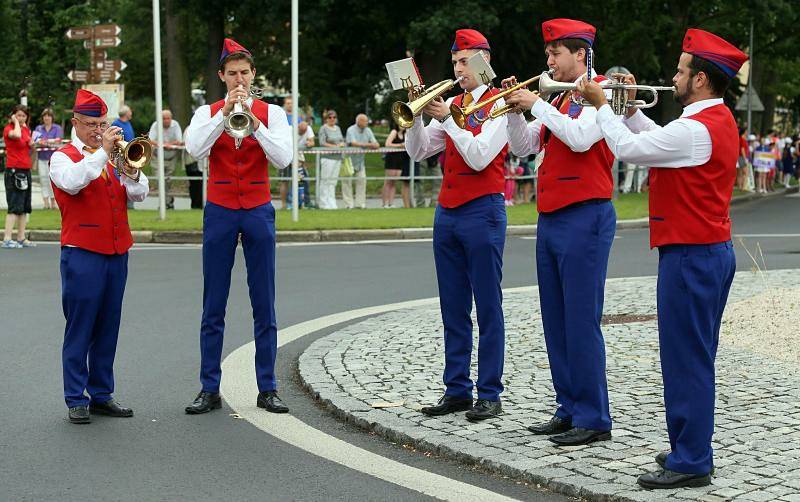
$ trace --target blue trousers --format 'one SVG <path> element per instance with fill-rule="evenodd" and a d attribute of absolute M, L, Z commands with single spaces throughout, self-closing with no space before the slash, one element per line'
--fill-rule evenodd
<path fill-rule="evenodd" d="M 472 399 L 473 383 L 470 377 L 470 364 L 473 345 L 473 328 L 471 317 L 473 295 L 475 301 L 479 331 L 478 366 L 477 386 L 479 399 L 498 400 L 503 389 L 502 378 L 504 359 L 504 321 L 502 307 L 502 263 L 507 221 L 503 196 L 498 194 L 484 196 L 452 209 L 437 206 L 435 214 L 433 244 L 442 318 L 444 327 L 445 365 L 443 380 L 447 395 L 467 399 Z"/>
<path fill-rule="evenodd" d="M 673 245 L 660 247 L 657 298 L 660 351 L 667 425 L 671 449 L 665 466 L 672 471 L 693 474 L 708 474 L 713 467 L 713 451 L 711 445 L 714 426 L 715 388 L 715 364 L 721 319 L 735 271 L 735 257 L 732 245 L 730 241 L 709 245 Z"/>
<path fill-rule="evenodd" d="M 574 427 L 605 431 L 612 428 L 605 370 L 605 346 L 600 324 L 602 315 L 608 259 L 616 228 L 616 217 L 613 205 L 609 202 L 569 207 L 550 213 L 541 213 L 538 220 L 536 252 L 538 284 L 544 334 L 558 409 L 555 415 L 571 421 Z"/>
<path fill-rule="evenodd" d="M 221 360 L 225 322 L 225 312 L 230 289 L 231 275 L 240 233 L 245 258 L 250 299 L 253 311 L 255 345 L 256 349 L 255 362 L 256 379 L 260 392 L 276 390 L 274 367 L 277 349 L 277 325 L 274 305 L 275 287 L 275 212 L 271 203 L 248 209 L 233 210 L 208 202 L 204 210 L 203 229 L 203 271 L 204 275 L 203 312 L 200 334 L 201 360 L 200 378 L 203 391 L 215 393 L 219 391 L 221 375 Z"/>
<path fill-rule="evenodd" d="M 114 391 L 113 367 L 118 337 L 123 298 L 127 277 L 128 254 L 118 255 L 105 255 L 73 247 L 62 247 L 60 265 L 62 288 L 62 306 L 66 322 L 62 352 L 62 362 L 65 402 L 68 407 L 87 406 L 90 400 L 83 392 L 87 391 L 91 400 L 99 404 L 110 400 Z"/>

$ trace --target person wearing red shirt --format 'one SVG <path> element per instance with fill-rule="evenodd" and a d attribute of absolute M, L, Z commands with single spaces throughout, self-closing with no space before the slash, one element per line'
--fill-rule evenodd
<path fill-rule="evenodd" d="M 256 379 L 259 391 L 256 401 L 257 406 L 273 413 L 287 413 L 288 409 L 278 396 L 274 367 L 277 350 L 277 323 L 275 313 L 275 210 L 271 203 L 268 167 L 270 161 L 278 168 L 284 168 L 291 162 L 293 150 L 292 131 L 283 109 L 250 97 L 251 84 L 256 74 L 254 62 L 250 52 L 232 39 L 225 39 L 220 61 L 218 76 L 226 84 L 227 96 L 223 99 L 197 109 L 185 134 L 186 151 L 196 159 L 209 158 L 208 202 L 204 210 L 203 225 L 203 311 L 200 332 L 201 361 L 200 378 L 202 387 L 195 399 L 184 411 L 188 414 L 202 414 L 220 408 L 221 361 L 225 323 L 225 314 L 231 280 L 231 273 L 240 237 L 243 248 L 254 323 Z M 254 130 L 250 136 L 238 140 L 225 133 L 224 123 L 238 102 L 252 116 Z"/>
<path fill-rule="evenodd" d="M 730 202 L 736 178 L 736 163 L 740 150 L 736 122 L 723 97 L 730 82 L 748 58 L 742 51 L 716 35 L 697 29 L 689 29 L 685 35 L 673 83 L 676 89 L 674 97 L 685 108 L 681 117 L 660 128 L 638 110 L 630 110 L 624 124 L 612 113 L 600 86 L 583 80 L 578 89 L 598 110 L 597 121 L 608 145 L 617 158 L 633 164 L 650 166 L 650 245 L 659 249 L 657 296 L 659 342 L 670 451 L 657 454 L 656 461 L 661 469 L 639 476 L 638 484 L 648 489 L 706 486 L 711 483 L 713 468 L 713 450 L 711 444 L 714 427 L 715 386 L 715 363 L 721 319 L 735 271 L 736 262 L 731 237 Z"/>
<path fill-rule="evenodd" d="M 31 213 L 31 148 L 33 144 L 31 132 L 27 124 L 29 116 L 27 107 L 20 105 L 15 106 L 3 131 L 3 137 L 6 149 L 6 168 L 4 180 L 8 210 L 5 222 L 5 230 L 2 248 L 18 248 L 34 246 L 31 242 L 25 238 L 25 231 L 27 220 L 27 215 Z M 17 228 L 17 241 L 12 240 L 12 235 L 15 224 Z"/>

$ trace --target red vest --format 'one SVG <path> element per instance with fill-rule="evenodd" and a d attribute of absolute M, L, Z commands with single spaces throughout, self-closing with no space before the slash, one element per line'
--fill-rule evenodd
<path fill-rule="evenodd" d="M 127 191 L 111 172 L 114 168 L 109 162 L 106 166 L 108 178 L 99 177 L 93 180 L 75 195 L 70 195 L 53 184 L 54 195 L 60 209 L 62 221 L 61 246 L 73 246 L 97 253 L 109 255 L 126 253 L 133 243 L 127 216 Z M 82 153 L 71 143 L 57 150 L 67 155 L 75 164 L 84 159 Z"/>
<path fill-rule="evenodd" d="M 682 168 L 651 168 L 649 176 L 650 182 L 649 206 L 650 220 L 650 247 L 674 244 L 709 244 L 731 240 L 729 208 L 736 176 L 736 166 L 738 155 L 739 137 L 736 123 L 729 109 L 723 103 L 705 109 L 687 118 L 698 121 L 706 127 L 711 137 L 712 153 L 709 161 L 702 165 Z"/>
<path fill-rule="evenodd" d="M 440 206 L 447 208 L 455 208 L 484 195 L 504 192 L 505 183 L 504 174 L 504 161 L 508 147 L 507 143 L 498 155 L 481 171 L 475 171 L 464 161 L 451 138 L 446 134 L 445 139 L 446 144 L 445 149 L 444 173 L 440 193 L 438 199 Z M 466 129 L 476 136 L 480 133 L 482 128 L 480 123 L 467 119 Z M 491 111 L 493 104 L 489 104 L 477 112 L 486 115 Z M 454 105 L 461 106 L 465 94 L 461 94 L 453 100 Z M 500 91 L 496 89 L 488 89 L 481 98 L 493 95 Z"/>
<path fill-rule="evenodd" d="M 612 168 L 614 157 L 603 138 L 594 144 L 586 152 L 574 152 L 563 142 L 542 125 L 540 140 L 546 152 L 542 163 L 538 171 L 537 208 L 540 213 L 553 212 L 575 203 L 595 198 L 612 199 L 613 183 Z M 576 120 L 584 108 L 573 104 L 570 99 L 564 99 L 558 111 Z M 593 80 L 600 82 L 608 79 L 604 77 L 600 76 Z"/>
<path fill-rule="evenodd" d="M 231 209 L 248 209 L 265 204 L 271 200 L 268 167 L 268 163 L 263 150 L 258 142 L 252 135 L 243 139 L 240 148 L 236 150 L 234 138 L 224 132 L 211 148 L 209 160 L 209 176 L 207 192 L 207 201 Z M 261 100 L 252 100 L 251 112 L 263 123 L 260 127 L 268 127 L 268 105 Z M 220 111 L 225 103 L 223 99 L 211 105 L 211 117 Z"/>

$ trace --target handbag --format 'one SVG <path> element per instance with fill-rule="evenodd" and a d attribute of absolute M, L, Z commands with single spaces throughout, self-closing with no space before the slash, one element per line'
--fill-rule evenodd
<path fill-rule="evenodd" d="M 342 161 L 341 174 L 344 177 L 352 177 L 355 173 L 352 161 L 349 156 L 345 156 Z"/>

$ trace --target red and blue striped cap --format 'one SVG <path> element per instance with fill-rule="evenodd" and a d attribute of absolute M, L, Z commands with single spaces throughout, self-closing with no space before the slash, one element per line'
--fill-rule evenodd
<path fill-rule="evenodd" d="M 491 50 L 487 39 L 479 32 L 473 29 L 458 29 L 455 34 L 455 38 L 450 52 L 456 52 L 461 50 L 474 49 L 482 49 L 490 51 Z"/>
<path fill-rule="evenodd" d="M 729 77 L 735 76 L 741 67 L 749 58 L 746 54 L 730 43 L 718 36 L 706 31 L 692 28 L 687 30 L 683 42 L 682 51 L 706 60 L 718 67 Z"/>
<path fill-rule="evenodd" d="M 229 38 L 225 38 L 220 58 L 220 64 L 226 58 L 232 54 L 241 52 L 246 54 L 252 57 L 252 54 L 244 47 L 234 40 Z"/>
<path fill-rule="evenodd" d="M 79 114 L 92 117 L 101 117 L 106 115 L 108 110 L 107 106 L 103 100 L 97 95 L 85 89 L 79 89 L 76 94 L 75 100 L 72 111 Z"/>
<path fill-rule="evenodd" d="M 545 44 L 556 41 L 566 39 L 578 39 L 586 41 L 591 47 L 595 39 L 596 27 L 582 21 L 563 18 L 558 18 L 542 22 L 542 33 Z"/>

